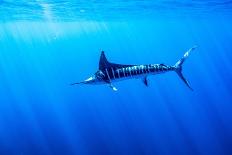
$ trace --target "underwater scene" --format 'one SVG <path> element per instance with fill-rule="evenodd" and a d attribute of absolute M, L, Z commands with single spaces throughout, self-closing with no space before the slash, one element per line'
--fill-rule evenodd
<path fill-rule="evenodd" d="M 0 0 L 0 155 L 232 155 L 232 8 L 232 0 L 226 0 L 87 0 Z"/>

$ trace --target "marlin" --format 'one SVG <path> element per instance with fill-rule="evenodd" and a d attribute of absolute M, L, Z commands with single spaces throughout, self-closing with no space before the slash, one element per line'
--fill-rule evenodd
<path fill-rule="evenodd" d="M 103 50 L 101 53 L 99 64 L 99 68 L 97 72 L 92 76 L 85 80 L 81 82 L 71 84 L 71 85 L 82 84 L 106 84 L 115 91 L 117 91 L 117 89 L 113 84 L 113 82 L 118 81 L 120 81 L 128 79 L 138 78 L 142 78 L 143 83 L 147 86 L 148 86 L 148 81 L 147 77 L 150 75 L 154 75 L 168 72 L 173 71 L 177 73 L 177 74 L 180 78 L 186 85 L 186 86 L 192 90 L 189 83 L 183 75 L 182 72 L 182 66 L 185 61 L 189 56 L 192 51 L 197 47 L 195 46 L 188 50 L 180 60 L 176 62 L 173 66 L 162 64 L 156 64 L 136 65 L 129 65 L 112 63 L 108 61 L 105 55 L 105 53 Z"/>

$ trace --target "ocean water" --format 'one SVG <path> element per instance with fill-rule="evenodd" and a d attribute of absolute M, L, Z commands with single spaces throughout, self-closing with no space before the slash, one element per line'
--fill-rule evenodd
<path fill-rule="evenodd" d="M 228 0 L 183 0 L 98 0 L 81 1 L 49 0 L 0 0 L 0 155 L 232 155 L 232 149 L 232 30 L 232 1 Z M 162 63 L 173 65 L 182 57 L 185 52 L 194 45 L 198 46 L 185 63 L 183 67 L 183 73 L 190 83 L 194 91 L 189 90 L 174 72 L 152 76 L 149 76 L 149 87 L 145 87 L 141 79 L 135 79 L 114 83 L 114 86 L 118 88 L 117 92 L 112 91 L 107 85 L 80 85 L 70 86 L 70 83 L 82 81 L 97 71 L 101 50 L 104 50 L 109 61 L 124 64 L 139 64 Z"/>

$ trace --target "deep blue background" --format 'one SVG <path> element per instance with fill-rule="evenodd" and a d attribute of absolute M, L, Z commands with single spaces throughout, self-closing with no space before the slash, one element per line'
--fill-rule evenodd
<path fill-rule="evenodd" d="M 126 18 L 101 17 L 101 20 L 88 19 L 84 20 L 65 20 L 53 21 L 51 11 L 48 20 L 25 20 L 13 19 L 6 21 L 6 16 L 2 16 L 0 27 L 0 155 L 109 155 L 113 154 L 138 155 L 169 155 L 173 154 L 180 155 L 200 154 L 205 155 L 232 155 L 232 95 L 231 88 L 232 72 L 231 68 L 232 64 L 232 16 L 225 12 L 199 15 L 189 11 L 187 15 L 175 14 L 175 10 L 164 14 L 157 12 L 149 16 L 131 18 L 128 10 Z M 169 73 L 149 77 L 149 88 L 145 87 L 140 79 L 131 80 L 115 83 L 119 91 L 113 92 L 107 85 L 90 86 L 86 85 L 76 86 L 69 86 L 70 83 L 82 81 L 97 70 L 101 50 L 105 50 L 107 56 L 110 61 L 118 63 L 133 64 L 163 63 L 173 65 L 190 48 L 195 45 L 199 46 L 191 55 L 184 65 L 183 72 L 193 88 L 193 92 L 188 89 L 175 73 Z"/>

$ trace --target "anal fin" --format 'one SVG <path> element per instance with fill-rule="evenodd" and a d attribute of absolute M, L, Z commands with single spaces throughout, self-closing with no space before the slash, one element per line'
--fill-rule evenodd
<path fill-rule="evenodd" d="M 147 77 L 146 75 L 143 79 L 143 83 L 147 86 L 148 86 L 148 82 Z"/>

